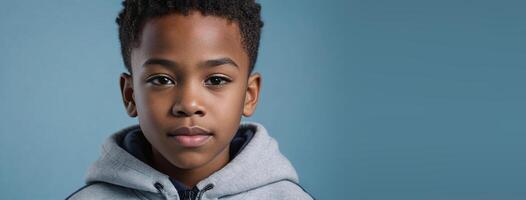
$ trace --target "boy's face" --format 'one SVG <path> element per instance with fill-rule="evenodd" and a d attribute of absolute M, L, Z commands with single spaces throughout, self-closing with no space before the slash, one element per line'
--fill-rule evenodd
<path fill-rule="evenodd" d="M 142 30 L 140 46 L 132 50 L 132 75 L 121 74 L 121 87 L 124 103 L 129 115 L 133 117 L 137 116 L 144 135 L 153 146 L 154 154 L 159 154 L 174 166 L 183 169 L 193 169 L 217 163 L 228 158 L 228 148 L 231 140 L 238 128 L 242 115 L 249 116 L 253 114 L 257 103 L 260 85 L 260 74 L 254 74 L 249 77 L 249 58 L 242 44 L 238 24 L 219 17 L 202 15 L 198 12 L 191 12 L 188 16 L 172 14 L 147 21 Z M 208 136 L 188 137 L 175 136 L 173 135 L 186 133 L 179 127 L 192 127 L 197 126 L 207 131 Z"/>

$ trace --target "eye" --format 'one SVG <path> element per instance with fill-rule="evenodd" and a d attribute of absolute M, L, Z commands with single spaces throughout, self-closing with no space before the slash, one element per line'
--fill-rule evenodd
<path fill-rule="evenodd" d="M 158 86 L 168 85 L 172 85 L 175 83 L 169 77 L 165 76 L 155 76 L 150 78 L 146 81 L 149 83 L 151 83 Z"/>
<path fill-rule="evenodd" d="M 231 82 L 231 80 L 225 77 L 221 76 L 211 76 L 213 77 L 209 77 L 206 81 L 205 79 L 205 83 L 206 85 L 217 86 L 221 86 L 226 84 L 230 82 Z"/>

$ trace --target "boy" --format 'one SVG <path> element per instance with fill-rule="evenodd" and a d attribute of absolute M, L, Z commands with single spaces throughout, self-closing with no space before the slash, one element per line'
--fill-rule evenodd
<path fill-rule="evenodd" d="M 297 174 L 291 164 L 279 151 L 276 141 L 268 135 L 262 125 L 255 123 L 240 123 L 241 116 L 250 116 L 254 113 L 258 99 L 261 85 L 261 75 L 252 72 L 257 56 L 261 30 L 263 23 L 260 19 L 260 5 L 252 0 L 126 0 L 116 21 L 119 26 L 119 35 L 124 63 L 129 73 L 123 73 L 120 78 L 121 91 L 124 105 L 129 116 L 138 117 L 139 125 L 128 127 L 112 135 L 102 147 L 101 157 L 90 168 L 87 175 L 87 185 L 68 197 L 68 199 L 260 199 L 313 199 L 299 186 Z"/>

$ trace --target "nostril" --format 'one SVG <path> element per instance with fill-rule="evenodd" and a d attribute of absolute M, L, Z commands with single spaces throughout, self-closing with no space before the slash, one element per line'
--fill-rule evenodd
<path fill-rule="evenodd" d="M 197 115 L 202 115 L 200 116 L 204 115 L 204 112 L 200 110 L 199 110 L 194 113 Z"/>
<path fill-rule="evenodd" d="M 205 115 L 205 113 L 203 109 L 196 107 L 193 108 L 189 107 L 185 107 L 177 105 L 172 108 L 172 115 L 176 117 L 190 117 L 194 115 L 201 116 L 201 117 Z"/>
<path fill-rule="evenodd" d="M 178 116 L 188 116 L 186 115 L 188 114 L 183 111 L 177 111 L 176 114 Z"/>

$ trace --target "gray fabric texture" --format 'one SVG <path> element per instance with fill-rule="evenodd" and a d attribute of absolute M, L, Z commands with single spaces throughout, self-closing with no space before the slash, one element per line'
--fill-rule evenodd
<path fill-rule="evenodd" d="M 254 136 L 238 154 L 225 166 L 197 184 L 199 191 L 196 199 L 203 200 L 228 199 L 232 200 L 243 199 L 296 199 L 300 200 L 313 198 L 299 186 L 297 173 L 287 158 L 280 153 L 277 142 L 270 136 L 262 125 L 254 122 L 245 122 L 240 125 L 239 131 L 250 130 L 255 132 Z M 71 195 L 68 199 L 74 200 L 95 199 L 154 199 L 179 200 L 178 192 L 170 181 L 169 177 L 136 158 L 119 146 L 126 134 L 141 129 L 136 125 L 124 129 L 110 136 L 102 146 L 100 158 L 88 169 L 86 180 L 87 185 Z"/>

